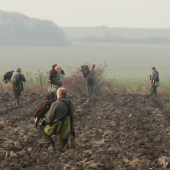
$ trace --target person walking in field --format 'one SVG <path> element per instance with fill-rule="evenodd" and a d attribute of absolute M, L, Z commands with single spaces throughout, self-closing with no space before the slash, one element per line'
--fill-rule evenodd
<path fill-rule="evenodd" d="M 16 101 L 16 106 L 20 106 L 20 99 L 21 93 L 24 89 L 23 88 L 23 82 L 26 82 L 25 76 L 21 73 L 21 70 L 22 69 L 18 68 L 16 70 L 17 73 L 13 76 L 13 81 L 10 82 L 14 85 L 13 86 L 14 97 Z"/>
<path fill-rule="evenodd" d="M 96 72 L 94 69 L 95 69 L 95 64 L 92 64 L 91 66 L 91 70 L 89 72 L 88 76 L 86 77 L 87 83 L 87 89 L 88 95 L 92 95 L 93 94 L 94 84 L 94 79 Z"/>
<path fill-rule="evenodd" d="M 159 74 L 155 67 L 152 67 L 151 71 L 152 69 L 152 75 L 149 74 L 148 76 L 150 77 L 151 86 L 150 91 L 150 95 L 155 98 L 157 98 L 157 88 L 159 84 Z"/>
<path fill-rule="evenodd" d="M 56 101 L 53 103 L 52 104 L 49 111 L 48 111 L 45 119 L 40 127 L 42 135 L 44 136 L 45 141 L 48 146 L 48 150 L 55 150 L 54 143 L 54 142 L 51 137 L 52 135 L 56 135 L 59 136 L 60 142 L 60 150 L 61 152 L 65 152 L 67 149 L 72 148 L 70 149 L 75 149 L 75 145 L 74 140 L 75 136 L 74 127 L 74 115 L 75 107 L 73 103 L 67 97 L 67 92 L 65 88 L 62 87 L 57 90 L 57 101 Z"/>
<path fill-rule="evenodd" d="M 57 66 L 56 69 L 59 79 L 59 86 L 62 87 L 63 86 L 63 82 L 64 76 L 63 75 L 65 74 L 63 70 L 62 70 L 60 66 Z"/>
<path fill-rule="evenodd" d="M 53 64 L 52 69 L 53 70 L 49 71 L 53 73 L 54 71 L 54 74 L 51 74 L 50 72 L 50 76 L 48 77 L 53 77 L 49 79 L 52 79 L 47 81 L 51 84 L 50 85 L 48 91 L 49 92 L 51 92 L 56 100 L 57 98 L 56 93 L 58 89 L 58 88 L 62 87 L 63 83 L 63 74 L 61 72 L 61 67 L 59 66 L 54 65 Z"/>

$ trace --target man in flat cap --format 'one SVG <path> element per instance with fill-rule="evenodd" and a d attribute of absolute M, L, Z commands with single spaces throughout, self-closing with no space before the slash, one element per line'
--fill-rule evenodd
<path fill-rule="evenodd" d="M 157 98 L 157 87 L 159 83 L 159 74 L 155 67 L 152 67 L 151 71 L 152 69 L 152 75 L 149 74 L 148 76 L 150 77 L 150 81 L 152 85 L 151 86 L 150 91 L 150 95 L 154 97 L 155 98 Z"/>

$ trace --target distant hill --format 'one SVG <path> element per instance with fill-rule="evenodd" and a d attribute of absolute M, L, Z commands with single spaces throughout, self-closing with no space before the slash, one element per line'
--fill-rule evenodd
<path fill-rule="evenodd" d="M 68 40 L 62 30 L 55 24 L 51 21 L 46 20 L 34 19 L 19 13 L 9 12 L 7 12 L 0 10 L 0 45 L 11 46 L 62 46 L 67 46 L 71 45 L 70 41 Z"/>
<path fill-rule="evenodd" d="M 153 44 L 170 44 L 170 29 L 148 29 L 128 28 L 120 28 L 100 27 L 84 27 L 80 28 L 76 27 L 62 27 L 62 29 L 65 33 L 68 39 L 72 42 L 78 41 L 79 42 L 85 42 L 102 43 L 106 43 L 104 42 L 111 43 L 134 43 Z"/>

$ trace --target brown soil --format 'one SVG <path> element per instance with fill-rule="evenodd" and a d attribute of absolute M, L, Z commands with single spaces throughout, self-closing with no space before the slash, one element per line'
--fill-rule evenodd
<path fill-rule="evenodd" d="M 22 107 L 18 108 L 14 107 L 14 100 L 10 94 L 0 94 L 0 169 L 8 170 L 19 169 L 19 170 L 26 169 L 57 170 L 62 169 L 87 170 L 94 169 L 98 170 L 103 169 L 115 169 L 119 170 L 124 169 L 134 170 L 139 169 L 162 169 L 162 166 L 158 164 L 158 158 L 162 156 L 170 157 L 170 123 L 169 106 L 165 100 L 159 99 L 155 100 L 148 96 L 136 95 L 120 95 L 116 94 L 108 95 L 100 95 L 92 97 L 89 99 L 85 96 L 78 96 L 70 95 L 69 97 L 76 105 L 75 119 L 76 143 L 76 149 L 71 149 L 62 154 L 59 150 L 59 141 L 57 137 L 53 136 L 54 142 L 55 140 L 56 151 L 52 153 L 48 152 L 46 145 L 43 139 L 39 128 L 35 129 L 34 118 L 34 110 L 38 104 L 42 101 L 44 95 L 32 94 L 22 96 Z"/>

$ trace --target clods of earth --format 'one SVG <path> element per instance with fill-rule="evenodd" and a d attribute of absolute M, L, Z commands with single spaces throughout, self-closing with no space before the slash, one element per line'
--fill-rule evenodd
<path fill-rule="evenodd" d="M 154 99 L 147 95 L 130 94 L 122 95 L 116 94 L 98 95 L 90 97 L 83 95 L 78 96 L 74 95 L 69 95 L 68 98 L 73 101 L 76 107 L 75 115 L 76 149 L 71 149 L 62 154 L 59 150 L 59 139 L 55 136 L 51 136 L 55 142 L 56 151 L 50 153 L 48 150 L 39 128 L 35 128 L 34 119 L 33 115 L 36 107 L 42 100 L 44 96 L 36 94 L 23 94 L 21 98 L 22 103 L 22 107 L 16 107 L 11 94 L 5 93 L 0 94 L 0 169 L 7 170 L 20 170 L 24 169 L 35 170 L 39 169 L 44 170 L 89 170 L 93 169 L 100 170 L 109 170 L 113 169 L 122 170 L 150 169 L 154 170 L 161 169 L 170 169 L 170 108 L 167 100 L 159 99 Z"/>

